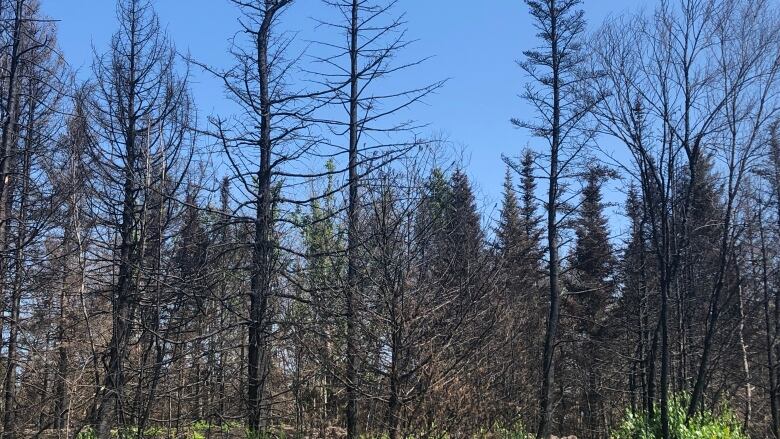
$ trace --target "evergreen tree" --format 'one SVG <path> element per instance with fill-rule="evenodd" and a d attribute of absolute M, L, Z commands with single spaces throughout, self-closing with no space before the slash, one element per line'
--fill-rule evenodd
<path fill-rule="evenodd" d="M 533 243 L 532 251 L 539 252 L 540 241 L 542 232 L 540 227 L 541 219 L 537 212 L 538 204 L 536 201 L 535 193 L 537 186 L 534 175 L 534 157 L 533 152 L 529 149 L 525 149 L 521 163 L 522 206 L 522 218 L 526 234 Z"/>
<path fill-rule="evenodd" d="M 480 224 L 480 219 L 471 185 L 467 176 L 462 170 L 456 169 L 450 180 L 451 193 L 446 212 L 446 234 L 449 262 L 449 278 L 456 284 L 463 286 L 472 283 L 472 277 L 476 275 L 476 266 L 479 260 L 483 242 L 483 234 Z"/>
<path fill-rule="evenodd" d="M 509 407 L 498 407 L 500 416 L 515 412 L 518 406 L 523 408 L 523 412 L 532 412 L 536 407 L 534 392 L 538 385 L 537 366 L 536 360 L 541 354 L 541 341 L 538 330 L 544 323 L 540 317 L 544 312 L 540 265 L 541 261 L 539 218 L 536 214 L 533 193 L 535 186 L 532 173 L 528 166 L 528 152 L 523 160 L 524 168 L 522 175 L 521 204 L 509 168 L 505 177 L 500 217 L 495 231 L 498 250 L 496 265 L 500 268 L 501 274 L 495 303 L 501 304 L 501 323 L 497 329 L 498 338 L 493 356 L 499 363 L 511 365 L 496 367 L 495 371 L 490 372 L 498 377 L 495 392 L 499 401 L 511 402 Z M 523 422 L 531 422 L 530 414 Z M 515 422 L 510 416 L 505 422 Z"/>
<path fill-rule="evenodd" d="M 446 237 L 448 217 L 448 204 L 451 198 L 452 191 L 446 176 L 440 168 L 434 168 L 428 177 L 422 192 L 422 199 L 415 220 L 415 238 L 420 242 L 421 254 L 421 267 L 418 274 L 427 282 L 438 285 L 438 280 L 446 277 L 449 264 L 447 254 L 447 241 Z"/>
<path fill-rule="evenodd" d="M 609 239 L 608 221 L 604 213 L 604 205 L 602 201 L 601 187 L 606 177 L 606 170 L 594 167 L 587 170 L 585 177 L 586 184 L 582 192 L 582 200 L 575 229 L 576 241 L 573 253 L 572 266 L 576 271 L 585 290 L 577 292 L 579 297 L 584 298 L 590 303 L 587 307 L 587 311 L 596 311 L 591 307 L 599 307 L 611 294 L 612 276 L 615 263 L 612 245 Z"/>
<path fill-rule="evenodd" d="M 305 250 L 302 272 L 302 297 L 311 304 L 293 303 L 295 315 L 289 318 L 292 326 L 296 328 L 297 347 L 300 351 L 296 365 L 296 376 L 315 375 L 310 383 L 296 379 L 295 391 L 302 395 L 308 391 L 315 396 L 310 406 L 296 406 L 297 423 L 303 422 L 306 415 L 315 418 L 321 426 L 337 413 L 339 403 L 337 383 L 344 380 L 337 373 L 345 368 L 339 361 L 343 354 L 346 326 L 333 323 L 344 307 L 342 291 L 346 270 L 344 223 L 338 219 L 339 206 L 336 199 L 336 192 L 332 174 L 335 169 L 334 161 L 326 162 L 326 169 L 330 174 L 320 194 L 312 193 L 312 201 L 300 218 L 302 237 Z M 307 372 L 307 364 L 310 360 L 315 371 Z M 319 331 L 309 331 L 309 327 L 316 327 Z"/>
<path fill-rule="evenodd" d="M 496 230 L 496 235 L 499 247 L 504 252 L 511 248 L 514 236 L 520 234 L 522 225 L 521 218 L 521 211 L 510 169 L 506 169 L 503 187 L 502 204 L 498 226 Z"/>
<path fill-rule="evenodd" d="M 527 251 L 525 239 L 526 234 L 513 180 L 509 169 L 507 169 L 503 189 L 503 198 L 499 221 L 496 230 L 496 236 L 500 259 L 499 264 L 503 272 L 504 291 L 507 296 L 516 298 L 520 292 L 521 282 L 526 281 L 524 273 Z"/>
<path fill-rule="evenodd" d="M 524 240 L 522 247 L 525 253 L 524 270 L 524 276 L 529 286 L 539 284 L 542 279 L 541 265 L 543 260 L 544 254 L 541 241 L 543 236 L 542 223 L 542 218 L 537 211 L 538 206 L 535 193 L 537 186 L 534 175 L 534 154 L 530 149 L 526 149 L 521 162 L 522 210 L 522 217 L 524 233 Z"/>
<path fill-rule="evenodd" d="M 609 376 L 608 365 L 609 355 L 604 346 L 611 335 L 607 333 L 611 316 L 608 315 L 613 294 L 615 261 L 602 199 L 601 188 L 609 173 L 601 167 L 590 167 L 585 174 L 585 186 L 582 191 L 575 228 L 575 244 L 572 253 L 570 278 L 567 282 L 569 291 L 565 300 L 566 315 L 564 319 L 564 329 L 574 342 L 563 348 L 566 358 L 574 361 L 566 363 L 562 375 L 571 374 L 576 396 L 566 403 L 574 406 L 564 412 L 584 414 L 584 429 L 597 438 L 606 434 L 607 427 L 599 414 L 604 412 L 605 390 L 611 387 L 605 384 Z"/>
<path fill-rule="evenodd" d="M 501 264 L 513 287 L 508 293 L 512 295 L 524 294 L 532 298 L 537 296 L 536 288 L 541 280 L 540 264 L 542 260 L 540 218 L 536 213 L 536 204 L 534 196 L 534 192 L 536 185 L 533 175 L 533 160 L 531 152 L 527 151 L 523 159 L 521 175 L 522 181 L 521 189 L 522 205 L 518 199 L 509 168 L 506 173 L 503 190 L 503 198 L 499 221 L 496 230 L 497 243 L 501 254 Z"/>
<path fill-rule="evenodd" d="M 654 278 L 652 273 L 648 272 L 652 265 L 652 259 L 648 260 L 648 240 L 641 196 L 635 186 L 631 185 L 628 190 L 625 208 L 626 215 L 630 223 L 630 235 L 625 247 L 622 260 L 619 266 L 620 280 L 622 285 L 617 311 L 613 314 L 620 318 L 627 349 L 624 357 L 630 359 L 627 365 L 632 410 L 648 411 L 654 399 L 650 376 L 654 374 L 653 369 L 654 364 L 647 360 L 652 356 L 651 349 L 649 326 L 653 319 L 649 314 L 649 282 Z"/>

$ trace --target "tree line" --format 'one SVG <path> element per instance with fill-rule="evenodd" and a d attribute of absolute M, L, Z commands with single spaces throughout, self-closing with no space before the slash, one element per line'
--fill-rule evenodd
<path fill-rule="evenodd" d="M 780 112 L 780 8 L 770 0 L 661 0 L 648 11 L 615 16 L 589 31 L 580 0 L 525 0 L 538 46 L 518 47 L 520 94 L 530 110 L 510 122 L 533 137 L 533 148 L 506 151 L 503 194 L 495 214 L 481 208 L 464 162 L 411 111 L 447 84 L 392 80 L 414 73 L 427 58 L 411 59 L 402 2 L 391 0 L 322 0 L 331 15 L 312 19 L 319 38 L 300 49 L 284 18 L 307 3 L 293 0 L 228 0 L 241 16 L 227 48 L 231 65 L 211 65 L 178 52 L 149 0 L 116 0 L 116 28 L 105 51 L 94 51 L 89 78 L 78 79 L 57 44 L 56 17 L 46 17 L 38 0 L 0 0 L 0 357 L 2 438 L 31 437 L 268 437 L 445 437 L 529 432 L 542 439 L 561 433 L 586 438 L 610 438 L 629 413 L 657 421 L 659 437 L 671 438 L 671 417 L 691 419 L 704 412 L 733 412 L 740 429 L 756 437 L 780 437 Z M 199 117 L 191 88 L 192 70 L 217 79 L 236 111 Z"/>

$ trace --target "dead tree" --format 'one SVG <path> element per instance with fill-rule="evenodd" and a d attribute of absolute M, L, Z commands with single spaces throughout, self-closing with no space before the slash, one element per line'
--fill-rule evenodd
<path fill-rule="evenodd" d="M 54 48 L 55 40 L 54 27 L 41 18 L 38 3 L 17 1 L 11 10 L 12 18 L 7 22 L 13 29 L 11 36 L 12 47 L 6 58 L 10 66 L 5 86 L 12 87 L 13 91 L 8 91 L 13 111 L 4 113 L 3 144 L 8 148 L 2 159 L 3 182 L 0 186 L 0 247 L 3 300 L 8 310 L 7 333 L 8 337 L 3 384 L 3 437 L 13 437 L 33 416 L 17 411 L 22 405 L 18 399 L 24 386 L 18 371 L 29 364 L 30 356 L 24 352 L 29 349 L 23 337 L 29 307 L 28 302 L 35 296 L 33 271 L 31 267 L 46 237 L 54 227 L 53 220 L 57 208 L 60 191 L 46 176 L 58 127 L 61 99 L 64 93 L 64 65 Z M 48 376 L 47 371 L 41 371 L 40 376 Z"/>
<path fill-rule="evenodd" d="M 111 304 L 111 337 L 106 354 L 104 383 L 95 398 L 97 403 L 91 417 L 99 435 L 106 437 L 113 426 L 123 429 L 128 425 L 127 381 L 127 362 L 131 340 L 136 330 L 135 324 L 142 295 L 140 277 L 144 257 L 145 239 L 143 226 L 145 205 L 151 195 L 146 173 L 150 163 L 156 163 L 155 168 L 170 171 L 179 158 L 177 149 L 182 146 L 183 133 L 189 128 L 186 115 L 190 110 L 185 82 L 175 72 L 175 53 L 160 25 L 150 2 L 143 0 L 120 0 L 117 5 L 118 30 L 113 36 L 106 54 L 96 54 L 93 65 L 95 91 L 89 107 L 90 120 L 94 125 L 97 139 L 90 151 L 91 166 L 95 172 L 95 195 L 97 199 L 97 226 L 108 239 L 102 243 L 103 248 L 111 257 L 118 276 L 106 288 Z M 163 155 L 154 152 L 157 147 L 168 150 Z M 166 145 L 171 137 L 179 143 Z"/>
<path fill-rule="evenodd" d="M 718 73 L 722 86 L 717 95 L 725 102 L 719 110 L 723 118 L 724 132 L 714 153 L 726 164 L 725 201 L 718 255 L 718 263 L 715 280 L 710 290 L 707 326 L 705 333 L 702 353 L 688 409 L 688 416 L 693 416 L 698 409 L 705 390 L 713 347 L 713 339 L 717 330 L 722 307 L 722 295 L 727 288 L 729 267 L 735 264 L 734 252 L 740 228 L 734 225 L 736 211 L 743 182 L 752 164 L 761 153 L 762 147 L 766 145 L 764 138 L 769 126 L 775 119 L 780 106 L 775 97 L 778 90 L 778 76 L 780 72 L 780 23 L 774 14 L 765 12 L 772 9 L 769 3 L 759 1 L 746 5 L 728 2 L 718 11 L 719 17 L 712 30 L 718 49 L 713 55 L 718 61 Z"/>
<path fill-rule="evenodd" d="M 232 68 L 224 70 L 198 63 L 222 81 L 229 97 L 242 109 L 242 115 L 232 118 L 213 118 L 211 133 L 222 148 L 230 164 L 230 183 L 235 185 L 245 201 L 240 201 L 227 216 L 232 221 L 251 225 L 252 234 L 248 314 L 243 316 L 248 330 L 248 345 L 245 353 L 247 368 L 246 420 L 251 431 L 262 432 L 269 423 L 270 411 L 273 403 L 269 382 L 275 338 L 273 322 L 280 292 L 275 288 L 281 275 L 280 257 L 290 249 L 278 236 L 281 223 L 295 223 L 287 209 L 313 201 L 310 197 L 302 196 L 293 189 L 325 175 L 328 171 L 310 172 L 292 166 L 316 155 L 317 142 L 312 130 L 313 112 L 322 105 L 317 99 L 324 91 L 309 91 L 292 86 L 294 72 L 302 54 L 291 54 L 292 36 L 280 30 L 280 20 L 285 10 L 293 4 L 293 0 L 266 0 L 244 1 L 233 0 L 241 12 L 240 25 L 246 39 L 234 38 L 230 52 L 236 63 Z"/>
<path fill-rule="evenodd" d="M 769 23 L 745 17 L 756 17 L 750 6 L 727 2 L 683 2 L 678 5 L 663 3 L 652 17 L 638 16 L 611 24 L 599 33 L 595 59 L 597 69 L 604 73 L 596 91 L 607 96 L 597 110 L 603 132 L 618 138 L 628 147 L 634 159 L 633 166 L 623 168 L 640 185 L 653 251 L 656 255 L 658 283 L 661 295 L 658 326 L 661 340 L 661 413 L 664 438 L 668 436 L 668 401 L 671 347 L 669 340 L 670 299 L 676 299 L 678 377 L 682 387 L 687 380 L 690 328 L 683 321 L 692 311 L 693 291 L 686 291 L 681 282 L 689 262 L 691 243 L 697 231 L 691 229 L 696 206 L 703 202 L 697 188 L 712 177 L 705 172 L 709 157 L 718 157 L 725 164 L 723 216 L 718 223 L 718 263 L 713 275 L 710 298 L 706 303 L 708 322 L 699 369 L 689 405 L 689 417 L 700 407 L 711 345 L 721 307 L 721 294 L 727 282 L 728 261 L 733 259 L 735 229 L 732 220 L 741 182 L 757 151 L 761 131 L 776 108 L 771 100 L 777 58 L 764 44 L 775 38 L 776 29 L 758 30 Z M 646 406 L 652 415 L 652 403 Z M 724 145 L 712 149 L 707 145 Z"/>
<path fill-rule="evenodd" d="M 582 92 L 582 82 L 586 78 L 581 67 L 583 61 L 582 40 L 585 30 L 584 12 L 578 9 L 581 0 L 526 0 L 542 46 L 524 52 L 526 60 L 519 63 L 530 79 L 523 96 L 532 106 L 536 113 L 536 119 L 531 121 L 513 119 L 513 125 L 530 130 L 532 134 L 545 140 L 549 145 L 549 153 L 544 153 L 549 165 L 545 171 L 549 182 L 545 207 L 547 214 L 547 244 L 549 291 L 549 305 L 542 363 L 542 381 L 540 389 L 540 404 L 539 421 L 536 433 L 539 438 L 550 437 L 554 400 L 555 378 L 555 354 L 560 311 L 560 227 L 562 219 L 558 214 L 565 200 L 564 193 L 565 181 L 571 173 L 577 157 L 592 137 L 592 133 L 584 123 L 594 102 Z"/>
<path fill-rule="evenodd" d="M 377 91 L 386 78 L 415 66 L 424 60 L 415 60 L 405 64 L 394 64 L 393 59 L 411 44 L 406 38 L 403 17 L 394 13 L 395 1 L 327 0 L 323 2 L 338 12 L 340 21 L 319 21 L 320 26 L 335 30 L 346 37 L 343 43 L 318 42 L 327 54 L 316 56 L 315 60 L 327 70 L 319 73 L 325 80 L 318 79 L 326 90 L 335 89 L 335 96 L 325 95 L 328 101 L 346 109 L 346 118 L 327 120 L 335 139 L 330 141 L 336 145 L 342 142 L 346 143 L 346 167 L 348 194 L 347 207 L 347 272 L 344 286 L 345 304 L 344 317 L 347 326 L 346 369 L 344 380 L 347 390 L 346 419 L 348 438 L 358 438 L 358 405 L 359 389 L 357 325 L 358 321 L 356 295 L 360 287 L 357 283 L 359 267 L 356 250 L 360 244 L 357 227 L 361 202 L 361 186 L 364 180 L 379 167 L 389 164 L 423 143 L 415 139 L 414 130 L 420 126 L 415 122 L 401 118 L 401 112 L 421 100 L 441 86 L 444 82 L 436 82 L 407 90 L 389 91 Z"/>

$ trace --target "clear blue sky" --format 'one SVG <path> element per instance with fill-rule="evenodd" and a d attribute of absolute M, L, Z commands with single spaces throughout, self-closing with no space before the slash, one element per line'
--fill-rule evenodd
<path fill-rule="evenodd" d="M 430 124 L 430 130 L 441 133 L 464 151 L 469 174 L 476 186 L 486 213 L 490 215 L 499 196 L 504 172 L 500 154 L 515 155 L 524 147 L 538 145 L 539 141 L 530 137 L 527 132 L 513 128 L 509 122 L 510 117 L 530 117 L 529 109 L 518 96 L 526 79 L 515 62 L 522 57 L 522 51 L 535 46 L 536 40 L 525 5 L 521 0 L 400 0 L 398 9 L 406 11 L 409 37 L 418 40 L 406 54 L 411 58 L 434 56 L 432 60 L 417 68 L 414 77 L 424 83 L 450 78 L 445 87 L 423 105 L 415 108 L 411 117 Z M 156 0 L 155 5 L 161 21 L 180 52 L 188 52 L 196 59 L 217 66 L 229 66 L 231 61 L 226 51 L 228 40 L 238 30 L 236 9 L 226 0 Z M 59 21 L 59 44 L 68 62 L 84 78 L 89 76 L 93 45 L 99 51 L 104 50 L 116 25 L 114 0 L 41 0 L 45 14 Z M 200 72 L 194 71 L 192 85 L 201 115 L 230 112 L 219 84 Z M 590 28 L 595 29 L 608 17 L 651 4 L 652 0 L 585 0 L 584 7 Z M 300 39 L 306 39 L 314 25 L 311 17 L 321 15 L 324 7 L 319 0 L 298 0 L 284 19 L 284 28 L 300 32 Z M 614 193 L 606 198 L 614 200 Z"/>

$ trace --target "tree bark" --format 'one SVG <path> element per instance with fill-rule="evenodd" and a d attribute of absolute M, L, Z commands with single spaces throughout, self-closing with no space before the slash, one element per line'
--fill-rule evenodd
<path fill-rule="evenodd" d="M 560 144 L 561 86 L 557 26 L 558 26 L 557 5 L 555 1 L 551 1 L 549 10 L 550 16 L 550 34 L 552 65 L 552 111 L 550 165 L 547 207 L 547 217 L 549 264 L 548 268 L 549 282 L 549 308 L 544 345 L 542 367 L 542 382 L 540 400 L 540 418 L 536 437 L 547 439 L 550 435 L 550 425 L 552 417 L 555 374 L 555 351 L 560 309 L 559 272 L 557 203 L 558 205 L 558 157 Z"/>
<path fill-rule="evenodd" d="M 357 160 L 359 136 L 359 83 L 358 58 L 359 0 L 352 0 L 351 9 L 350 32 L 350 46 L 349 51 L 350 65 L 349 130 L 348 173 L 348 219 L 347 256 L 348 260 L 346 294 L 345 300 L 346 304 L 347 336 L 346 365 L 347 405 L 346 412 L 347 439 L 356 439 L 359 435 L 357 424 L 357 388 L 358 384 L 357 363 L 356 317 L 355 300 L 357 269 L 358 264 L 356 250 L 358 243 L 358 192 L 359 186 L 357 164 Z"/>

